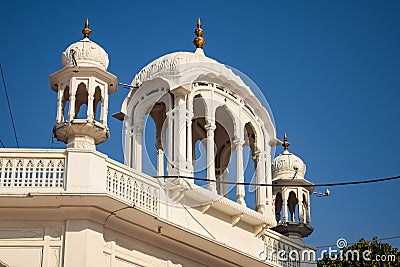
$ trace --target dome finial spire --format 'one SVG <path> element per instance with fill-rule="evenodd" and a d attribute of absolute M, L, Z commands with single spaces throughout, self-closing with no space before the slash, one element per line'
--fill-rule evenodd
<path fill-rule="evenodd" d="M 197 35 L 196 36 L 193 42 L 197 49 L 198 48 L 203 48 L 203 47 L 205 44 L 206 43 L 203 37 L 202 36 L 204 32 L 202 28 L 201 27 L 201 22 L 200 18 L 198 18 L 197 27 L 195 31 L 193 32 Z"/>
<path fill-rule="evenodd" d="M 288 151 L 288 146 L 289 148 L 290 144 L 288 141 L 287 135 L 285 131 L 284 136 L 284 141 L 282 145 L 284 147 L 284 151 Z"/>
<path fill-rule="evenodd" d="M 86 18 L 85 25 L 85 26 L 82 31 L 82 32 L 84 36 L 84 38 L 89 38 L 89 36 L 91 33 L 91 31 L 89 27 L 89 23 L 88 18 Z"/>

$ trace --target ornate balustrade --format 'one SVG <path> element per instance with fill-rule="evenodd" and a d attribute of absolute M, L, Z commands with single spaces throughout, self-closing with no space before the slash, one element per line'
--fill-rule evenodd
<path fill-rule="evenodd" d="M 30 192 L 57 192 L 76 193 L 77 188 L 76 184 L 84 181 L 80 175 L 67 176 L 68 168 L 82 168 L 82 166 L 67 166 L 67 161 L 76 162 L 72 157 L 76 157 L 76 153 L 71 156 L 66 150 L 13 149 L 0 149 L 0 193 L 17 193 L 29 191 Z M 96 165 L 99 170 L 103 169 L 107 171 L 102 175 L 99 173 L 92 174 L 95 180 L 100 185 L 93 189 L 82 184 L 82 188 L 87 188 L 88 192 L 92 193 L 94 189 L 100 193 L 106 193 L 111 195 L 117 199 L 158 216 L 160 208 L 160 186 L 154 178 L 141 173 L 136 172 L 130 168 L 120 163 L 110 159 L 95 151 L 93 155 L 106 165 L 104 169 Z M 68 182 L 74 184 L 75 188 L 69 189 Z M 78 192 L 83 194 L 86 192 Z"/>
<path fill-rule="evenodd" d="M 263 237 L 264 241 L 264 251 L 260 256 L 264 262 L 266 262 L 273 265 L 271 266 L 294 267 L 299 267 L 304 266 L 304 264 L 315 262 L 317 258 L 315 248 L 307 246 L 308 245 L 293 242 L 288 238 L 280 235 L 273 231 L 268 230 Z"/>
<path fill-rule="evenodd" d="M 106 191 L 119 199 L 132 203 L 139 208 L 154 214 L 159 214 L 160 202 L 160 186 L 154 181 L 152 177 L 139 173 L 128 167 L 112 160 L 107 159 Z"/>
<path fill-rule="evenodd" d="M 12 150 L 6 153 L 0 151 L 0 188 L 64 188 L 65 174 L 65 156 L 64 151 L 55 151 L 43 153 L 43 151 L 36 153 L 29 152 L 26 150 L 14 151 Z"/>

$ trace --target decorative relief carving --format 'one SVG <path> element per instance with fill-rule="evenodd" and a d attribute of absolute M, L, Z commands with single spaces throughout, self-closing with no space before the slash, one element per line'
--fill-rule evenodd
<path fill-rule="evenodd" d="M 87 63 L 87 61 L 91 61 L 96 64 L 96 63 L 102 67 L 106 69 L 108 67 L 109 63 L 108 55 L 103 48 L 88 39 L 84 39 L 80 41 L 69 46 L 66 51 L 62 53 L 62 62 L 63 66 L 69 65 L 74 66 L 74 58 L 77 64 L 82 63 Z"/>
<path fill-rule="evenodd" d="M 301 159 L 296 156 L 292 154 L 282 154 L 278 156 L 277 156 L 273 162 L 272 165 L 272 172 L 274 176 L 280 172 L 285 172 L 289 171 L 292 172 L 296 172 L 296 171 L 303 176 L 305 175 L 306 167 L 306 166 Z"/>
<path fill-rule="evenodd" d="M 50 254 L 49 265 L 47 266 L 55 267 L 59 267 L 60 265 L 60 247 L 51 247 L 50 250 Z"/>
<path fill-rule="evenodd" d="M 140 86 L 144 81 L 157 73 L 165 71 L 172 71 L 176 70 L 176 67 L 178 63 L 177 59 L 173 58 L 165 58 L 160 61 L 158 61 L 158 60 L 142 69 L 135 77 L 132 83 L 136 86 Z"/>

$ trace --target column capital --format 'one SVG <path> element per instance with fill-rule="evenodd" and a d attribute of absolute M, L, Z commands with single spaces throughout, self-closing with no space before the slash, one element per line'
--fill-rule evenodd
<path fill-rule="evenodd" d="M 254 150 L 254 154 L 253 152 L 255 158 L 258 159 L 262 159 L 263 153 L 263 151 L 259 149 L 255 151 Z"/>
<path fill-rule="evenodd" d="M 232 142 L 235 146 L 243 146 L 245 143 L 244 139 L 242 139 L 235 137 Z"/>
<path fill-rule="evenodd" d="M 205 125 L 205 129 L 208 131 L 206 132 L 213 131 L 217 128 L 216 127 L 215 123 L 209 123 Z"/>
<path fill-rule="evenodd" d="M 186 86 L 180 86 L 175 88 L 169 91 L 176 96 L 185 96 L 189 94 L 191 92 L 190 87 Z"/>
<path fill-rule="evenodd" d="M 142 136 L 143 134 L 144 126 L 142 125 L 135 125 L 134 127 L 134 131 L 137 136 Z"/>

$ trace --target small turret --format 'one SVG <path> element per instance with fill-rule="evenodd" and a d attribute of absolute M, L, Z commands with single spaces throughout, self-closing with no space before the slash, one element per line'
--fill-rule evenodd
<path fill-rule="evenodd" d="M 305 179 L 306 166 L 302 160 L 294 154 L 290 153 L 288 149 L 290 145 L 285 132 L 284 137 L 284 141 L 282 145 L 284 149 L 283 153 L 277 156 L 272 164 L 273 197 L 274 201 L 275 213 L 277 225 L 273 230 L 290 237 L 297 239 L 309 236 L 313 231 L 310 218 L 310 196 L 314 189 L 313 184 Z"/>
<path fill-rule="evenodd" d="M 56 123 L 53 129 L 53 133 L 57 140 L 64 142 L 68 148 L 73 148 L 95 150 L 95 145 L 105 142 L 109 136 L 109 130 L 107 126 L 108 104 L 108 95 L 117 90 L 117 77 L 107 71 L 109 62 L 108 55 L 104 49 L 89 39 L 91 32 L 88 20 L 87 18 L 82 32 L 85 38 L 69 46 L 62 54 L 62 60 L 63 68 L 57 72 L 50 75 L 50 85 L 52 89 L 58 93 L 57 114 Z"/>

